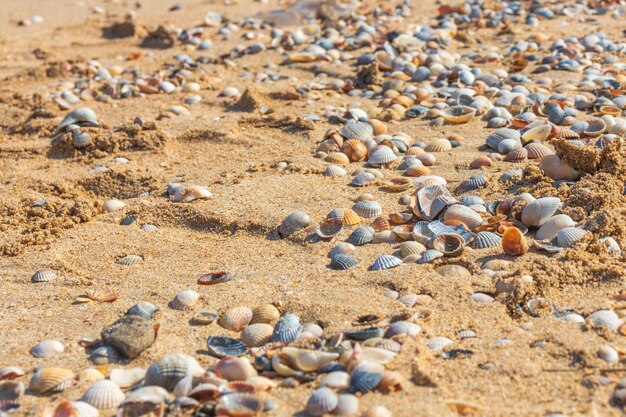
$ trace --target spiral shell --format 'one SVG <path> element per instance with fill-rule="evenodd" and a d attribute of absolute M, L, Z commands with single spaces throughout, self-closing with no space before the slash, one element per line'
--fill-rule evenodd
<path fill-rule="evenodd" d="M 53 392 L 62 391 L 72 386 L 74 381 L 75 376 L 73 372 L 67 369 L 50 367 L 51 368 L 40 368 L 33 376 L 30 381 L 29 389 L 35 392 L 42 394 Z"/>
<path fill-rule="evenodd" d="M 402 264 L 402 260 L 392 255 L 386 255 L 386 254 L 377 258 L 370 268 L 373 271 L 384 270 L 393 268 L 398 266 Z"/>
<path fill-rule="evenodd" d="M 220 318 L 218 322 L 223 328 L 233 331 L 238 332 L 245 328 L 251 321 L 253 316 L 253 312 L 250 308 L 243 306 L 238 306 L 227 309 L 224 313 Z"/>
<path fill-rule="evenodd" d="M 124 400 L 125 396 L 121 389 L 113 382 L 109 380 L 102 380 L 96 382 L 88 388 L 81 398 L 81 401 L 85 402 L 99 409 L 113 409 L 118 407 Z"/>
<path fill-rule="evenodd" d="M 49 358 L 64 352 L 64 347 L 62 343 L 56 340 L 46 339 L 36 344 L 30 351 L 31 355 L 38 358 Z"/>
<path fill-rule="evenodd" d="M 55 280 L 56 278 L 56 272 L 50 269 L 42 269 L 35 272 L 31 279 L 31 282 L 35 283 L 44 282 L 50 282 Z"/>
<path fill-rule="evenodd" d="M 194 307 L 198 303 L 199 299 L 199 295 L 196 291 L 190 290 L 185 290 L 176 295 L 173 300 L 169 304 L 170 308 L 181 311 L 190 309 Z"/>
<path fill-rule="evenodd" d="M 303 328 L 299 321 L 299 317 L 294 314 L 286 314 L 277 322 L 272 335 L 271 342 L 293 342 L 299 338 Z"/>
<path fill-rule="evenodd" d="M 289 214 L 285 219 L 279 228 L 279 233 L 281 237 L 286 237 L 310 225 L 311 221 L 310 216 L 305 213 L 300 211 L 296 211 Z"/>

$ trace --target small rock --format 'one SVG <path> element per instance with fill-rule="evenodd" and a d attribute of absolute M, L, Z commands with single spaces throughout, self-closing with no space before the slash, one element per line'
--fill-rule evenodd
<path fill-rule="evenodd" d="M 139 316 L 131 315 L 122 318 L 114 323 L 110 326 L 102 330 L 101 337 L 105 345 L 111 346 L 130 359 L 136 358 L 155 341 L 156 333 L 152 322 Z"/>

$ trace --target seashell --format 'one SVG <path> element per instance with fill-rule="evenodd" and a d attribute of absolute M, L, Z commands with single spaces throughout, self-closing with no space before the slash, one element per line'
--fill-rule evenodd
<path fill-rule="evenodd" d="M 511 139 L 505 139 L 498 144 L 498 148 L 497 149 L 499 153 L 505 155 L 512 151 L 521 147 L 522 147 L 521 143 L 519 141 Z"/>
<path fill-rule="evenodd" d="M 239 90 L 237 88 L 233 87 L 227 87 L 222 90 L 218 96 L 219 97 L 229 97 L 227 98 L 234 97 L 239 97 L 241 94 Z"/>
<path fill-rule="evenodd" d="M 371 408 L 367 410 L 361 414 L 361 417 L 392 417 L 392 413 L 386 408 L 383 406 L 378 405 Z"/>
<path fill-rule="evenodd" d="M 351 394 L 340 394 L 338 397 L 338 402 L 333 414 L 339 416 L 351 416 L 355 415 L 358 411 L 359 405 L 359 398 Z"/>
<path fill-rule="evenodd" d="M 205 372 L 200 366 L 195 359 L 186 355 L 178 353 L 171 353 L 152 363 L 148 368 L 145 375 L 144 382 L 144 386 L 154 385 L 162 387 L 169 391 L 173 390 L 178 382 L 187 375 L 196 376 Z M 211 350 L 209 345 L 209 352 Z"/>
<path fill-rule="evenodd" d="M 223 283 L 230 281 L 232 278 L 232 274 L 228 272 L 215 272 L 201 275 L 197 281 L 197 285 L 211 285 Z"/>
<path fill-rule="evenodd" d="M 31 282 L 35 283 L 42 282 L 50 282 L 55 280 L 56 278 L 56 272 L 50 269 L 42 269 L 35 272 L 35 273 L 31 278 Z"/>
<path fill-rule="evenodd" d="M 357 187 L 360 187 L 367 186 L 376 182 L 377 178 L 371 173 L 367 172 L 363 172 L 358 174 L 353 178 L 351 184 Z"/>
<path fill-rule="evenodd" d="M 615 332 L 617 331 L 623 322 L 617 315 L 616 313 L 610 310 L 600 310 L 590 314 L 587 318 L 587 320 L 590 320 L 594 325 L 599 326 L 603 326 Z"/>
<path fill-rule="evenodd" d="M 117 351 L 114 347 L 108 346 L 100 346 L 92 351 L 90 354 L 90 360 L 96 365 L 105 365 L 118 362 L 119 360 L 119 355 Z"/>
<path fill-rule="evenodd" d="M 445 109 L 441 112 L 441 114 L 445 120 L 447 122 L 455 124 L 467 123 L 475 116 L 477 109 L 467 106 L 461 106 L 456 106 Z"/>
<path fill-rule="evenodd" d="M 601 237 L 597 242 L 603 245 L 607 248 L 607 251 L 611 256 L 616 257 L 620 257 L 622 252 L 621 253 L 621 249 L 619 245 L 615 239 L 609 236 L 604 236 L 606 237 Z"/>
<path fill-rule="evenodd" d="M 489 147 L 494 150 L 497 150 L 500 142 L 507 139 L 512 139 L 517 141 L 521 141 L 521 136 L 519 131 L 507 128 L 503 128 L 497 130 L 487 137 L 486 142 Z"/>
<path fill-rule="evenodd" d="M 347 372 L 339 371 L 335 371 L 327 374 L 320 382 L 320 387 L 329 387 L 335 389 L 347 389 L 349 386 L 350 376 Z"/>
<path fill-rule="evenodd" d="M 435 153 L 448 151 L 452 149 L 452 145 L 448 139 L 438 139 L 428 144 L 424 149 L 427 152 L 435 152 Z"/>
<path fill-rule="evenodd" d="M 388 255 L 384 254 L 376 259 L 372 265 L 371 264 L 370 270 L 374 271 L 390 269 L 398 266 L 402 264 L 402 260 L 392 255 Z"/>
<path fill-rule="evenodd" d="M 330 413 L 337 407 L 338 399 L 334 392 L 331 389 L 324 387 L 315 390 L 307 402 L 305 409 L 307 413 L 312 416 L 322 416 Z"/>
<path fill-rule="evenodd" d="M 530 159 L 539 159 L 545 156 L 554 154 L 554 151 L 544 145 L 540 143 L 531 143 L 527 145 L 526 144 L 525 148 L 527 152 L 527 157 Z"/>
<path fill-rule="evenodd" d="M 459 188 L 464 191 L 471 191 L 479 189 L 483 187 L 487 184 L 487 179 L 485 175 L 481 173 L 479 173 L 465 180 L 460 183 Z"/>
<path fill-rule="evenodd" d="M 240 340 L 224 336 L 209 336 L 207 343 L 208 351 L 214 356 L 219 358 L 227 356 L 241 356 L 247 352 L 247 346 Z"/>
<path fill-rule="evenodd" d="M 559 139 L 565 139 L 570 140 L 579 139 L 580 135 L 576 132 L 570 129 L 562 129 L 557 133 L 556 138 Z"/>
<path fill-rule="evenodd" d="M 323 221 L 318 225 L 316 229 L 316 233 L 319 237 L 323 239 L 327 239 L 331 238 L 341 232 L 343 227 L 343 223 L 342 219 L 336 218 L 330 218 L 332 219 L 327 219 Z"/>
<path fill-rule="evenodd" d="M 462 197 L 459 201 L 460 204 L 470 207 L 470 206 L 477 205 L 483 206 L 485 205 L 485 201 L 480 197 L 475 195 L 467 195 Z"/>
<path fill-rule="evenodd" d="M 411 225 L 407 224 L 403 225 L 402 225 L 394 227 L 393 232 L 393 233 L 398 239 L 403 240 L 408 240 L 412 238 L 413 228 Z M 387 233 L 385 232 L 380 232 L 383 233 Z"/>
<path fill-rule="evenodd" d="M 355 139 L 361 141 L 372 138 L 373 132 L 373 126 L 366 122 L 353 121 L 349 121 L 340 129 L 340 133 L 344 138 L 348 139 Z"/>
<path fill-rule="evenodd" d="M 494 301 L 494 298 L 487 294 L 478 292 L 473 294 L 469 297 L 469 300 L 477 303 L 486 304 L 490 303 Z"/>
<path fill-rule="evenodd" d="M 434 249 L 430 249 L 425 251 L 421 254 L 421 255 L 417 263 L 421 264 L 425 263 L 429 263 L 435 260 L 435 259 L 445 256 L 440 252 Z"/>
<path fill-rule="evenodd" d="M 142 368 L 135 368 L 129 369 L 117 368 L 112 370 L 109 377 L 111 381 L 121 388 L 128 388 L 134 386 L 138 384 L 142 381 L 146 374 L 146 370 Z"/>
<path fill-rule="evenodd" d="M 241 334 L 241 341 L 245 343 L 249 347 L 258 347 L 262 346 L 271 341 L 273 331 L 273 327 L 269 324 L 263 323 L 257 323 L 250 325 L 243 330 Z"/>
<path fill-rule="evenodd" d="M 417 165 L 409 168 L 404 172 L 404 175 L 410 177 L 419 177 L 428 175 L 431 173 L 431 169 L 425 166 L 419 165 L 418 167 Z"/>
<path fill-rule="evenodd" d="M 449 264 L 443 265 L 434 270 L 439 274 L 445 277 L 452 278 L 467 279 L 471 278 L 472 275 L 470 271 L 460 265 Z"/>
<path fill-rule="evenodd" d="M 245 328 L 250 322 L 252 318 L 253 314 L 252 310 L 250 308 L 242 306 L 238 306 L 236 307 L 232 307 L 225 311 L 223 315 L 220 318 L 218 323 L 222 327 L 228 330 L 238 332 Z"/>
<path fill-rule="evenodd" d="M 368 123 L 372 126 L 373 132 L 371 133 L 375 136 L 378 136 L 387 133 L 388 129 L 386 124 L 382 121 L 377 119 L 371 119 Z"/>
<path fill-rule="evenodd" d="M 293 212 L 287 216 L 279 228 L 279 235 L 284 238 L 310 225 L 311 221 L 309 215 L 301 211 L 297 211 Z"/>
<path fill-rule="evenodd" d="M 387 329 L 385 333 L 385 338 L 391 338 L 398 335 L 407 335 L 413 337 L 417 336 L 421 331 L 421 327 L 414 323 L 406 321 L 398 321 L 391 324 Z"/>
<path fill-rule="evenodd" d="M 498 235 L 494 233 L 486 231 L 481 231 L 476 234 L 473 241 L 473 245 L 475 249 L 484 249 L 493 247 L 497 246 L 501 246 L 502 238 Z"/>
<path fill-rule="evenodd" d="M 535 236 L 537 240 L 551 240 L 555 238 L 562 229 L 575 226 L 577 224 L 568 216 L 563 214 L 559 214 L 550 218 L 540 227 Z"/>
<path fill-rule="evenodd" d="M 153 315 L 156 311 L 156 306 L 148 302 L 140 302 L 130 307 L 126 313 L 126 315 L 137 315 L 147 319 L 151 319 Z"/>
<path fill-rule="evenodd" d="M 400 165 L 398 165 L 397 169 L 400 170 L 406 170 L 413 167 L 418 167 L 423 165 L 421 161 L 420 160 L 413 156 L 405 156 L 403 160 Z"/>
<path fill-rule="evenodd" d="M 250 324 L 262 323 L 271 324 L 276 322 L 280 317 L 280 313 L 278 309 L 272 304 L 264 304 L 259 306 L 252 309 L 252 317 L 250 321 Z"/>
<path fill-rule="evenodd" d="M 352 208 L 360 217 L 369 218 L 374 218 L 380 216 L 382 213 L 382 208 L 379 202 L 373 201 L 359 201 L 352 206 Z"/>
<path fill-rule="evenodd" d="M 143 262 L 143 257 L 136 255 L 128 255 L 126 256 L 121 258 L 116 261 L 117 264 L 126 266 L 130 266 Z"/>
<path fill-rule="evenodd" d="M 359 371 L 355 371 L 351 374 L 350 383 L 350 392 L 355 393 L 359 392 L 362 393 L 366 393 L 374 390 L 380 383 L 382 378 L 380 374 L 375 372 Z"/>
<path fill-rule="evenodd" d="M 370 242 L 371 242 L 375 234 L 375 230 L 370 226 L 361 226 L 354 230 L 350 236 L 349 235 L 348 241 L 357 246 L 361 246 Z"/>
<path fill-rule="evenodd" d="M 295 341 L 299 338 L 303 328 L 301 324 L 297 315 L 293 314 L 286 314 L 278 320 L 274 328 L 271 340 L 273 342 L 283 342 L 287 343 Z"/>
<path fill-rule="evenodd" d="M 502 237 L 502 247 L 505 254 L 512 256 L 520 256 L 525 254 L 528 250 L 528 243 L 526 239 L 520 230 L 515 227 L 508 227 L 505 231 Z"/>
<path fill-rule="evenodd" d="M 444 254 L 444 256 L 453 257 L 458 256 L 462 254 L 465 246 L 465 240 L 460 235 L 448 233 L 442 233 L 433 238 L 432 243 L 432 248 Z"/>
<path fill-rule="evenodd" d="M 476 338 L 477 336 L 476 332 L 472 330 L 464 330 L 457 332 L 456 336 L 461 339 Z"/>
<path fill-rule="evenodd" d="M 56 128 L 55 133 L 58 133 L 67 127 L 71 125 L 86 126 L 97 126 L 99 125 L 96 114 L 92 109 L 85 107 L 81 107 L 67 114 Z"/>
<path fill-rule="evenodd" d="M 333 152 L 329 154 L 324 158 L 325 162 L 338 165 L 347 165 L 351 162 L 350 161 L 349 157 L 345 154 L 340 152 Z"/>
<path fill-rule="evenodd" d="M 208 401 L 215 400 L 223 393 L 222 389 L 216 385 L 212 383 L 200 383 L 188 391 L 186 394 L 188 397 L 193 398 L 199 401 Z M 185 380 L 184 378 L 181 382 Z"/>
<path fill-rule="evenodd" d="M 420 243 L 415 241 L 408 241 L 400 244 L 399 248 L 401 257 L 405 258 L 410 255 L 421 255 L 426 249 L 426 247 Z"/>
<path fill-rule="evenodd" d="M 350 255 L 346 254 L 338 254 L 331 258 L 331 263 L 330 265 L 332 269 L 339 270 L 346 270 L 358 264 L 358 260 Z"/>
<path fill-rule="evenodd" d="M 416 156 L 421 155 L 425 153 L 424 149 L 418 146 L 413 146 L 409 148 L 408 148 L 406 152 L 405 151 L 405 156 Z M 416 158 L 416 159 L 420 160 L 417 158 Z"/>
<path fill-rule="evenodd" d="M 91 136 L 86 132 L 79 129 L 72 130 L 72 144 L 75 148 L 80 149 L 88 147 L 92 143 Z"/>
<path fill-rule="evenodd" d="M 169 304 L 170 308 L 181 311 L 190 309 L 198 303 L 199 299 L 199 295 L 196 291 L 190 290 L 185 290 L 176 295 L 173 300 Z"/>
<path fill-rule="evenodd" d="M 430 339 L 427 343 L 427 347 L 431 350 L 436 351 L 441 351 L 445 348 L 455 343 L 451 340 L 445 337 L 435 337 Z"/>
<path fill-rule="evenodd" d="M 49 358 L 64 352 L 64 347 L 62 343 L 56 340 L 47 339 L 40 342 L 33 347 L 30 351 L 31 355 L 38 358 Z"/>
<path fill-rule="evenodd" d="M 195 200 L 201 199 L 208 199 L 212 198 L 212 193 L 205 187 L 200 186 L 196 185 L 185 186 L 185 187 L 181 189 L 172 196 L 172 201 L 177 202 L 191 202 Z"/>
<path fill-rule="evenodd" d="M 444 186 L 438 185 L 429 185 L 422 188 L 417 191 L 417 200 L 419 213 L 421 217 L 427 220 L 432 220 L 437 217 L 442 210 L 447 206 L 456 202 L 451 196 L 448 190 Z"/>
<path fill-rule="evenodd" d="M 518 148 L 513 150 L 506 154 L 504 160 L 510 162 L 516 162 L 525 160 L 528 156 L 528 150 L 525 148 Z"/>
<path fill-rule="evenodd" d="M 206 311 L 200 311 L 202 312 L 198 312 L 193 318 L 192 321 L 194 325 L 207 325 L 211 324 L 217 320 L 219 316 L 215 313 Z"/>
<path fill-rule="evenodd" d="M 339 353 L 326 352 L 288 347 L 284 347 L 281 351 L 281 358 L 285 359 L 292 369 L 296 369 L 305 372 L 315 372 L 339 358 Z"/>
<path fill-rule="evenodd" d="M 583 229 L 575 227 L 567 227 L 560 230 L 557 235 L 557 244 L 559 247 L 566 248 L 570 247 L 578 241 L 582 239 L 586 236 L 588 232 Z"/>
<path fill-rule="evenodd" d="M 582 133 L 583 136 L 591 137 L 595 137 L 599 136 L 604 133 L 607 127 L 605 122 L 601 119 L 593 119 L 588 122 L 588 126 Z"/>
<path fill-rule="evenodd" d="M 377 146 L 371 153 L 368 159 L 368 163 L 374 165 L 378 166 L 382 166 L 387 165 L 395 161 L 397 158 L 396 154 L 394 153 L 392 149 L 386 146 Z"/>
<path fill-rule="evenodd" d="M 73 372 L 67 369 L 50 367 L 48 368 L 39 368 L 30 380 L 29 389 L 30 390 L 40 394 L 45 394 L 45 393 L 62 391 L 72 386 L 74 381 L 75 376 Z"/>
<path fill-rule="evenodd" d="M 341 177 L 347 175 L 347 171 L 343 168 L 339 166 L 335 165 L 328 165 L 326 168 L 324 175 L 330 177 Z"/>
<path fill-rule="evenodd" d="M 328 257 L 332 259 L 335 255 L 342 254 L 350 254 L 356 250 L 355 246 L 349 243 L 344 242 L 340 242 L 342 243 L 339 243 L 329 251 Z"/>
<path fill-rule="evenodd" d="M 540 166 L 545 175 L 556 181 L 562 180 L 571 181 L 578 179 L 580 177 L 580 173 L 561 160 L 558 155 L 549 155 L 541 158 Z"/>
<path fill-rule="evenodd" d="M 98 409 L 87 403 L 80 401 L 71 401 L 63 400 L 53 409 L 46 409 L 42 414 L 43 416 L 58 417 L 98 417 L 99 413 Z"/>
<path fill-rule="evenodd" d="M 598 348 L 597 355 L 601 359 L 610 363 L 619 363 L 619 355 L 617 351 L 612 347 L 608 345 L 603 345 Z"/>
<path fill-rule="evenodd" d="M 114 212 L 119 210 L 126 206 L 127 204 L 121 201 L 112 199 L 113 200 L 109 200 L 104 203 L 103 208 L 105 212 Z"/>
<path fill-rule="evenodd" d="M 436 158 L 434 154 L 430 153 L 423 153 L 421 154 L 416 156 L 422 163 L 423 165 L 428 166 L 433 166 L 436 162 Z"/>
<path fill-rule="evenodd" d="M 496 117 L 489 119 L 487 124 L 487 128 L 501 128 L 506 126 L 509 124 L 509 120 L 507 118 L 501 117 Z"/>
<path fill-rule="evenodd" d="M 552 131 L 552 126 L 549 124 L 542 124 L 529 129 L 523 134 L 521 138 L 523 143 L 526 144 L 534 141 L 538 142 L 542 142 L 546 140 L 549 136 Z"/>
<path fill-rule="evenodd" d="M 368 149 L 363 142 L 355 139 L 350 139 L 343 143 L 342 152 L 348 157 L 349 161 L 353 162 L 357 162 L 362 161 L 366 159 L 368 154 Z"/>
<path fill-rule="evenodd" d="M 391 229 L 388 219 L 382 216 L 378 216 L 372 223 L 371 222 L 369 226 L 373 228 L 375 232 L 378 232 Z"/>
<path fill-rule="evenodd" d="M 258 415 L 263 410 L 263 403 L 260 399 L 253 395 L 248 393 L 230 393 L 221 396 L 218 404 L 215 409 L 216 413 L 215 416 L 228 417 L 250 417 Z"/>
<path fill-rule="evenodd" d="M 0 381 L 3 380 L 13 380 L 25 375 L 25 372 L 21 368 L 14 366 L 5 366 L 7 367 L 0 368 Z"/>
<path fill-rule="evenodd" d="M 247 359 L 238 357 L 225 356 L 215 365 L 215 374 L 219 377 L 227 380 L 228 381 L 244 381 L 249 378 L 257 375 L 257 371 Z"/>
<path fill-rule="evenodd" d="M 473 210 L 469 208 L 462 205 L 457 205 L 450 206 L 444 215 L 444 221 L 446 222 L 456 220 L 461 222 L 466 225 L 469 229 L 473 229 L 479 226 L 484 222 L 481 216 Z"/>
<path fill-rule="evenodd" d="M 117 408 L 125 399 L 125 395 L 119 387 L 113 381 L 107 380 L 102 380 L 96 382 L 88 388 L 81 398 L 81 401 L 85 402 L 101 410 Z"/>
<path fill-rule="evenodd" d="M 552 217 L 561 206 L 561 202 L 559 198 L 555 197 L 543 197 L 529 203 L 522 209 L 521 220 L 524 225 L 530 227 L 537 227 L 542 225 Z"/>

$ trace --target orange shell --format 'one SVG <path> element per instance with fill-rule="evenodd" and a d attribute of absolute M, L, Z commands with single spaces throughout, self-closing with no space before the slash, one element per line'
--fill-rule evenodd
<path fill-rule="evenodd" d="M 361 218 L 360 217 L 354 210 L 350 209 L 344 209 L 344 213 L 343 216 L 342 221 L 344 225 L 349 226 L 355 225 L 361 222 Z"/>
<path fill-rule="evenodd" d="M 502 237 L 502 247 L 505 254 L 512 256 L 520 256 L 525 254 L 528 250 L 528 243 L 525 237 L 520 230 L 515 227 L 508 227 L 505 231 Z"/>
<path fill-rule="evenodd" d="M 350 139 L 344 143 L 342 149 L 343 153 L 347 156 L 350 161 L 354 162 L 363 161 L 367 157 L 368 151 L 367 147 L 361 141 L 354 139 Z"/>

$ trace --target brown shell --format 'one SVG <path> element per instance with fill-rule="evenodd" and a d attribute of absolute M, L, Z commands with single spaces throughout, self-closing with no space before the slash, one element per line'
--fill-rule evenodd
<path fill-rule="evenodd" d="M 354 210 L 350 209 L 344 209 L 343 218 L 342 220 L 344 225 L 348 226 L 352 226 L 360 223 L 361 222 L 361 218 Z"/>
<path fill-rule="evenodd" d="M 219 322 L 220 326 L 228 330 L 235 331 L 239 332 L 249 324 L 252 318 L 253 314 L 251 309 L 247 307 L 239 306 L 241 307 L 234 307 L 229 309 L 220 317 Z"/>
<path fill-rule="evenodd" d="M 408 148 L 405 154 L 405 155 L 409 156 L 410 155 L 414 156 L 422 154 L 426 152 L 421 147 L 415 146 L 411 146 L 413 147 Z"/>
<path fill-rule="evenodd" d="M 488 167 L 492 166 L 493 162 L 489 157 L 485 156 L 481 156 L 477 158 L 470 164 L 471 168 L 475 169 L 484 167 Z"/>
<path fill-rule="evenodd" d="M 256 323 L 248 326 L 243 330 L 240 336 L 241 341 L 249 347 L 258 347 L 262 346 L 271 341 L 273 330 L 273 326 L 269 324 L 263 323 Z"/>
<path fill-rule="evenodd" d="M 280 311 L 272 304 L 263 304 L 252 309 L 252 316 L 250 324 L 262 323 L 271 324 L 276 322 L 280 317 Z"/>
<path fill-rule="evenodd" d="M 332 152 L 326 156 L 325 161 L 336 165 L 347 165 L 351 162 L 350 161 L 347 155 L 343 153 L 339 152 Z"/>
<path fill-rule="evenodd" d="M 529 245 L 525 237 L 519 229 L 515 227 L 508 227 L 505 231 L 502 237 L 502 247 L 505 254 L 512 256 L 520 256 L 525 254 L 528 250 Z"/>
<path fill-rule="evenodd" d="M 572 130 L 570 129 L 561 129 L 556 136 L 557 139 L 579 139 L 580 135 Z"/>
<path fill-rule="evenodd" d="M 368 154 L 368 150 L 364 143 L 358 140 L 354 139 L 350 139 L 343 144 L 342 151 L 347 157 L 349 161 L 356 162 L 362 161 L 366 158 Z"/>
<path fill-rule="evenodd" d="M 504 159 L 505 161 L 514 162 L 526 160 L 528 156 L 528 152 L 525 148 L 521 148 L 521 147 L 511 151 L 506 155 Z"/>
<path fill-rule="evenodd" d="M 463 251 L 465 244 L 465 240 L 460 235 L 449 233 L 440 234 L 433 239 L 432 244 L 433 249 L 437 250 L 442 253 L 446 256 L 452 257 L 461 255 Z"/>
<path fill-rule="evenodd" d="M 33 391 L 41 394 L 54 391 L 61 391 L 72 386 L 75 376 L 73 372 L 64 368 L 49 367 L 49 368 L 40 368 L 31 379 L 29 389 Z"/>
<path fill-rule="evenodd" d="M 370 225 L 376 232 L 378 232 L 391 229 L 389 222 L 386 217 L 380 216 L 375 219 L 374 220 Z"/>
<path fill-rule="evenodd" d="M 529 159 L 537 159 L 541 158 L 545 156 L 554 154 L 554 151 L 545 145 L 538 143 L 529 143 L 525 148 L 527 151 L 527 155 Z"/>
<path fill-rule="evenodd" d="M 418 165 L 420 166 L 413 166 L 407 169 L 403 174 L 409 177 L 417 177 L 421 176 L 428 175 L 431 173 L 431 169 L 426 166 L 422 165 Z"/>
<path fill-rule="evenodd" d="M 414 104 L 414 100 L 407 96 L 402 95 L 392 99 L 392 104 L 398 104 L 406 108 L 410 107 Z"/>
<path fill-rule="evenodd" d="M 373 135 L 376 136 L 384 134 L 388 131 L 387 125 L 383 122 L 379 120 L 375 119 L 373 119 L 369 121 L 369 122 L 373 129 Z"/>
<path fill-rule="evenodd" d="M 452 149 L 452 145 L 448 139 L 439 139 L 430 143 L 424 148 L 426 152 L 443 152 L 448 151 Z"/>

